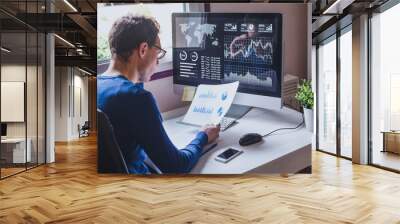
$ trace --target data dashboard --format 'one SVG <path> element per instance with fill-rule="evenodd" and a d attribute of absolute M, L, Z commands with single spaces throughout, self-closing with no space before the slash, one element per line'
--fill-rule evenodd
<path fill-rule="evenodd" d="M 173 63 L 174 83 L 179 84 L 196 86 L 200 84 L 215 84 L 239 81 L 239 92 L 262 95 L 280 97 L 281 93 L 282 71 L 282 15 L 278 13 L 174 13 L 172 17 L 173 21 Z"/>

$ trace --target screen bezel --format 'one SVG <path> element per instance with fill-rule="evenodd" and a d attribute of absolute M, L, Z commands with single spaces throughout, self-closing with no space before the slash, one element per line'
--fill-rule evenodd
<path fill-rule="evenodd" d="M 247 14 L 250 18 L 254 19 L 254 17 L 262 17 L 268 19 L 276 19 L 278 24 L 277 33 L 277 39 L 279 40 L 277 46 L 277 57 L 278 61 L 275 66 L 281 69 L 276 69 L 278 82 L 277 89 L 275 92 L 270 91 L 266 90 L 266 91 L 255 90 L 249 87 L 244 87 L 239 84 L 238 92 L 241 93 L 252 94 L 277 98 L 282 98 L 283 67 L 282 48 L 283 44 L 282 33 L 283 26 L 281 13 L 172 13 L 172 48 L 173 52 L 176 48 L 176 19 L 184 17 L 203 17 L 207 19 L 208 16 L 215 16 L 236 17 L 241 14 L 244 18 Z M 202 80 L 202 83 L 198 83 L 197 80 L 193 81 L 183 80 L 178 78 L 177 68 L 177 64 L 174 60 L 174 55 L 173 60 L 172 66 L 173 70 L 173 83 L 178 85 L 197 86 L 200 84 L 219 84 L 213 81 Z"/>

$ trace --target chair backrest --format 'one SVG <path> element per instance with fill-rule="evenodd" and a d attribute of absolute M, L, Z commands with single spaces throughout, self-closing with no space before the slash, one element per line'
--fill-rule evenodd
<path fill-rule="evenodd" d="M 114 132 L 113 128 L 109 119 L 105 113 L 99 109 L 97 109 L 98 134 L 97 140 L 98 142 L 98 173 L 129 173 L 125 160 L 117 141 Z"/>
<path fill-rule="evenodd" d="M 78 124 L 78 131 L 89 131 L 90 130 L 89 121 L 84 121 L 86 122 L 82 125 Z"/>
<path fill-rule="evenodd" d="M 86 130 L 90 129 L 90 125 L 89 121 L 85 121 L 85 122 L 81 128 Z"/>

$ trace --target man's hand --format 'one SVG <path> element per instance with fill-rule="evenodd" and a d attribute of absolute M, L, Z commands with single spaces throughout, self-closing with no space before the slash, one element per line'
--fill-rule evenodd
<path fill-rule="evenodd" d="M 220 125 L 219 124 L 217 125 L 206 125 L 201 128 L 201 131 L 203 131 L 207 134 L 208 138 L 208 143 L 210 143 L 216 140 L 219 136 L 220 129 Z"/>

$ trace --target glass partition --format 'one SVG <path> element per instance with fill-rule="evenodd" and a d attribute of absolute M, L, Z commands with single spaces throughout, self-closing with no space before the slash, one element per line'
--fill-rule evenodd
<path fill-rule="evenodd" d="M 14 32 L 4 33 L 1 34 L 1 43 L 2 49 L 8 49 L 1 51 L 1 104 L 0 108 L 1 112 L 1 122 L 6 125 L 6 133 L 2 134 L 1 147 L 1 162 L 2 160 L 1 172 L 2 178 L 26 170 L 26 161 L 30 162 L 31 151 L 26 150 L 27 143 L 26 138 L 27 129 L 26 120 L 26 81 L 27 69 L 26 62 L 27 58 L 26 43 L 26 32 Z"/>
<path fill-rule="evenodd" d="M 28 54 L 27 69 L 27 83 L 26 81 L 27 89 L 26 107 L 27 115 L 27 150 L 30 151 L 29 158 L 27 165 L 28 168 L 32 167 L 37 165 L 37 160 L 38 152 L 37 154 L 38 146 L 37 135 L 38 129 L 37 131 L 38 113 L 37 109 L 38 104 L 37 100 L 38 96 L 37 94 L 38 90 L 37 86 L 38 82 L 38 68 L 37 64 L 38 58 L 37 44 L 38 38 L 37 33 L 33 32 L 29 32 L 27 35 L 27 50 Z"/>
<path fill-rule="evenodd" d="M 317 94 L 318 108 L 318 131 L 317 135 L 318 137 L 317 141 L 318 141 L 317 149 L 336 154 L 336 129 L 336 97 L 337 93 L 336 88 L 336 76 L 337 78 L 336 69 L 336 37 L 335 35 L 319 45 L 318 50 L 318 88 L 319 90 Z"/>
<path fill-rule="evenodd" d="M 46 56 L 45 47 L 46 43 L 45 34 L 41 33 L 38 33 L 38 60 L 37 69 L 38 73 L 37 78 L 37 103 L 38 101 L 37 110 L 37 161 L 39 165 L 45 163 L 46 156 L 45 147 L 45 123 L 46 125 L 45 116 L 45 103 L 46 95 L 45 97 L 46 90 L 45 92 L 46 87 L 45 80 L 46 82 L 45 75 Z"/>
<path fill-rule="evenodd" d="M 0 7 L 15 10 L 15 15 L 0 12 L 0 44 L 1 48 L 0 67 L 1 96 L 0 100 L 1 122 L 1 133 L 2 137 L 0 147 L 0 178 L 4 178 L 11 175 L 21 172 L 45 162 L 45 70 L 44 68 L 46 55 L 45 48 L 45 35 L 38 30 L 23 22 L 22 22 L 25 12 L 32 13 L 39 13 L 44 12 L 43 6 L 45 1 L 1 1 Z"/>
<path fill-rule="evenodd" d="M 352 32 L 351 25 L 342 31 L 340 38 L 340 145 L 340 155 L 349 158 L 353 157 L 352 156 Z"/>
<path fill-rule="evenodd" d="M 397 27 L 400 20 L 400 3 L 381 13 L 373 15 L 371 19 L 371 38 L 372 42 L 371 55 L 371 65 L 372 69 L 370 83 L 371 88 L 370 107 L 370 119 L 371 123 L 370 127 L 371 147 L 371 160 L 372 164 L 387 168 L 394 170 L 400 171 L 400 101 L 398 97 L 400 94 L 400 66 L 398 54 L 400 51 L 400 31 Z"/>

